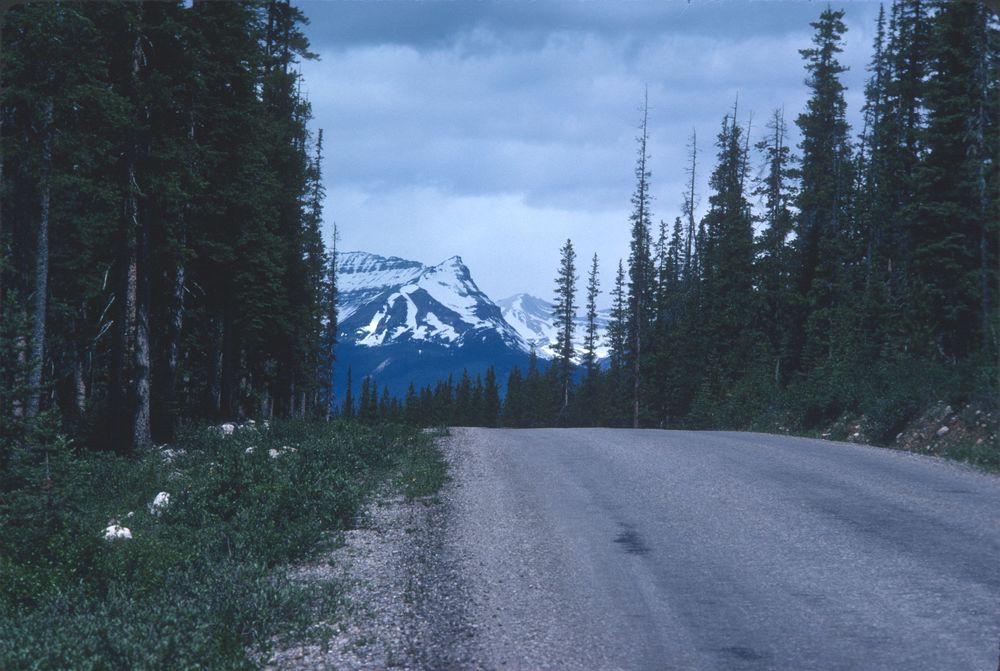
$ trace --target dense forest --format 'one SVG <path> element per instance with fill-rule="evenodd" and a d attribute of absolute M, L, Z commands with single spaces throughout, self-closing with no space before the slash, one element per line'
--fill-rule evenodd
<path fill-rule="evenodd" d="M 171 439 L 179 420 L 326 416 L 330 407 L 330 376 L 336 326 L 334 265 L 320 233 L 324 193 L 321 180 L 322 133 L 309 134 L 310 105 L 301 94 L 297 62 L 314 56 L 301 29 L 306 19 L 288 0 L 261 2 L 196 2 L 24 3 L 3 15 L 2 202 L 0 297 L 0 433 L 4 447 L 21 444 L 27 428 L 54 427 L 90 444 L 124 453 Z"/>
<path fill-rule="evenodd" d="M 708 194 L 696 193 L 708 142 L 691 134 L 680 217 L 654 223 L 646 114 L 639 129 L 629 258 L 618 262 L 606 361 L 597 361 L 598 256 L 588 261 L 584 303 L 577 302 L 578 267 L 572 240 L 560 250 L 554 303 L 558 357 L 549 366 L 536 360 L 499 382 L 492 370 L 445 381 L 396 399 L 365 378 L 343 399 L 332 399 L 330 383 L 337 322 L 333 253 L 321 240 L 323 133 L 309 134 L 310 104 L 301 96 L 297 61 L 314 57 L 301 30 L 305 17 L 286 0 L 250 3 L 31 3 L 4 14 L 2 129 L 2 266 L 0 274 L 0 435 L 5 446 L 20 444 L 28 427 L 48 426 L 122 453 L 171 438 L 180 420 L 343 416 L 363 419 L 518 426 L 580 425 L 815 429 L 847 413 L 866 416 L 866 436 L 883 442 L 932 400 L 996 399 L 998 360 L 998 35 L 996 18 L 983 4 L 897 0 L 880 14 L 870 60 L 861 128 L 849 127 L 839 57 L 844 42 L 843 12 L 827 9 L 814 24 L 813 46 L 802 51 L 810 100 L 792 120 L 780 106 L 758 125 L 736 105 L 724 111 L 714 143 Z M 573 352 L 574 317 L 581 307 L 587 317 L 583 352 Z M 791 122 L 798 127 L 798 146 L 789 141 Z"/>
<path fill-rule="evenodd" d="M 582 362 L 572 352 L 577 269 L 571 241 L 561 250 L 552 318 L 560 325 L 556 360 L 544 370 L 533 359 L 528 371 L 513 370 L 502 409 L 465 408 L 450 380 L 411 396 L 415 406 L 430 405 L 432 414 L 458 422 L 527 426 L 584 425 L 814 430 L 845 414 L 864 415 L 866 437 L 886 443 L 917 413 L 934 401 L 996 403 L 998 364 L 998 179 L 1000 56 L 996 18 L 984 4 L 898 0 L 880 13 L 867 77 L 862 129 L 849 127 L 839 57 L 844 37 L 843 11 L 825 10 L 814 24 L 813 46 L 801 50 L 809 93 L 808 105 L 794 119 L 801 141 L 791 147 L 784 108 L 777 108 L 758 131 L 736 104 L 723 115 L 715 141 L 706 214 L 696 218 L 699 141 L 692 133 L 681 215 L 655 227 L 649 188 L 653 176 L 647 146 L 650 130 L 644 112 L 640 127 L 632 204 L 630 256 L 618 265 L 607 341 L 612 353 L 605 369 L 595 365 L 597 258 L 592 259 L 585 294 L 586 334 Z"/>

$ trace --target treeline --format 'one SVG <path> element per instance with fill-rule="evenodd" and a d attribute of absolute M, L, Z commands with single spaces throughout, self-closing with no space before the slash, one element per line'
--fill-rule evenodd
<path fill-rule="evenodd" d="M 334 266 L 320 234 L 322 134 L 311 137 L 306 126 L 311 114 L 295 64 L 312 56 L 301 28 L 306 19 L 289 1 L 195 2 L 23 3 L 4 12 L 2 55 L 2 266 L 0 270 L 0 428 L 4 445 L 16 444 L 42 416 L 90 444 L 125 452 L 170 438 L 180 418 L 298 417 L 327 413 L 331 403 L 330 370 L 336 323 Z"/>
<path fill-rule="evenodd" d="M 491 365 L 484 375 L 477 374 L 474 380 L 466 368 L 457 382 L 450 376 L 434 385 L 427 385 L 419 389 L 411 382 L 404 398 L 398 399 L 390 394 L 388 387 L 383 386 L 380 393 L 376 379 L 368 377 L 362 379 L 357 401 L 352 390 L 351 373 L 349 369 L 344 400 L 337 408 L 340 418 L 371 424 L 386 423 L 403 423 L 416 426 L 498 426 L 501 412 L 501 395 L 495 370 Z"/>
<path fill-rule="evenodd" d="M 571 241 L 561 251 L 553 315 L 559 327 L 555 359 L 545 373 L 513 371 L 500 420 L 508 426 L 583 425 L 814 429 L 846 415 L 865 414 L 867 439 L 888 442 L 908 419 L 938 398 L 954 402 L 997 399 L 998 155 L 1000 96 L 997 19 L 984 4 L 898 0 L 879 15 L 866 88 L 862 129 L 849 128 L 842 81 L 843 11 L 825 10 L 814 24 L 813 46 L 802 50 L 810 96 L 796 120 L 800 136 L 796 154 L 790 145 L 783 108 L 775 110 L 759 132 L 735 106 L 723 117 L 715 141 L 707 213 L 697 219 L 697 139 L 692 133 L 681 217 L 653 228 L 647 118 L 641 121 L 631 219 L 631 247 L 627 264 L 619 263 L 607 340 L 611 355 L 605 367 L 595 365 L 596 256 L 592 263 L 586 294 L 587 330 L 582 357 L 572 350 L 576 265 Z"/>

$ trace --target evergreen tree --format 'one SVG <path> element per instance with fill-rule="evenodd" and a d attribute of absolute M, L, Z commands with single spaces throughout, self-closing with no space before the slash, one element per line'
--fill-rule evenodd
<path fill-rule="evenodd" d="M 584 352 L 584 365 L 588 380 L 592 380 L 597 372 L 597 350 L 599 337 L 598 333 L 597 312 L 597 306 L 596 302 L 599 292 L 598 256 L 595 252 L 587 279 L 586 318 L 586 326 L 583 346 Z"/>
<path fill-rule="evenodd" d="M 361 421 L 367 423 L 372 421 L 371 412 L 371 400 L 372 394 L 370 377 L 364 376 L 362 381 L 359 400 L 358 417 Z"/>
<path fill-rule="evenodd" d="M 936 4 L 930 53 L 930 80 L 926 88 L 927 127 L 923 136 L 927 149 L 916 171 L 916 194 L 913 208 L 913 251 L 912 278 L 919 352 L 951 360 L 963 357 L 978 349 L 989 353 L 993 362 L 997 344 L 997 325 L 995 288 L 997 273 L 997 192 L 998 116 L 998 32 L 987 8 L 979 3 L 941 3 Z"/>
<path fill-rule="evenodd" d="M 809 74 L 807 81 L 811 94 L 805 111 L 796 120 L 801 133 L 801 184 L 797 199 L 799 213 L 796 229 L 797 255 L 799 259 L 798 291 L 804 298 L 804 312 L 800 311 L 794 325 L 793 351 L 801 353 L 805 367 L 814 367 L 824 360 L 834 360 L 838 354 L 838 331 L 846 321 L 845 312 L 849 309 L 844 300 L 849 289 L 847 271 L 853 250 L 849 247 L 854 237 L 850 217 L 850 198 L 853 179 L 844 88 L 839 77 L 847 68 L 839 63 L 836 55 L 841 52 L 846 27 L 842 20 L 844 12 L 827 9 L 822 12 L 818 21 L 811 24 L 815 30 L 812 48 L 800 50 Z"/>
<path fill-rule="evenodd" d="M 516 366 L 511 369 L 508 379 L 506 393 L 504 397 L 501 424 L 506 427 L 522 427 L 526 425 L 525 410 L 525 401 L 522 375 L 520 369 Z"/>
<path fill-rule="evenodd" d="M 403 411 L 403 421 L 408 424 L 413 425 L 418 425 L 422 419 L 426 419 L 426 415 L 422 414 L 422 409 L 420 406 L 420 397 L 416 391 L 415 384 L 411 381 L 408 387 L 404 402 Z"/>
<path fill-rule="evenodd" d="M 597 324 L 597 298 L 600 294 L 601 284 L 597 269 L 597 254 L 595 253 L 590 265 L 590 272 L 587 276 L 587 327 L 583 339 L 583 365 L 587 372 L 587 377 L 592 378 L 597 371 L 597 347 L 598 343 Z"/>
<path fill-rule="evenodd" d="M 599 394 L 600 388 L 600 372 L 597 352 L 599 344 L 597 301 L 600 288 L 598 266 L 598 256 L 595 252 L 587 280 L 587 293 L 585 311 L 585 332 L 583 344 L 583 362 L 585 374 L 580 390 L 576 422 L 585 426 L 591 426 L 600 422 Z"/>
<path fill-rule="evenodd" d="M 467 369 L 463 369 L 463 372 L 455 391 L 454 417 L 453 421 L 456 425 L 463 426 L 468 426 L 473 424 L 473 388 L 472 381 Z"/>
<path fill-rule="evenodd" d="M 347 372 L 346 387 L 342 415 L 346 419 L 350 419 L 354 417 L 354 404 L 352 396 L 352 370 L 349 365 Z"/>
<path fill-rule="evenodd" d="M 501 405 L 498 385 L 494 367 L 492 365 L 487 368 L 483 389 L 482 416 L 483 425 L 487 427 L 495 427 L 499 424 Z"/>
<path fill-rule="evenodd" d="M 573 357 L 575 353 L 573 339 L 576 316 L 575 295 L 575 284 L 577 279 L 575 267 L 575 253 L 571 240 L 568 239 L 560 251 L 560 263 L 556 281 L 556 290 L 552 315 L 556 323 L 556 364 L 562 400 L 560 413 L 565 412 L 569 404 L 570 392 L 574 366 Z"/>
<path fill-rule="evenodd" d="M 683 275 L 686 282 L 690 282 L 698 272 L 694 244 L 696 236 L 696 222 L 695 211 L 698 205 L 695 188 L 697 169 L 697 140 L 696 131 L 692 130 L 689 144 L 690 164 L 685 169 L 689 180 L 683 197 L 682 209 L 686 224 L 685 245 L 683 257 Z"/>
<path fill-rule="evenodd" d="M 323 286 L 323 296 L 320 327 L 320 350 L 318 366 L 318 382 L 320 411 L 329 419 L 334 406 L 333 389 L 333 379 L 335 358 L 335 348 L 337 343 L 338 317 L 337 252 L 337 229 L 334 225 L 330 251 L 325 260 L 325 278 Z M 316 198 L 321 192 L 322 187 L 317 174 L 317 181 L 314 187 L 314 212 L 317 207 Z M 317 137 L 317 167 L 321 157 L 322 139 L 322 131 Z M 320 216 L 316 212 L 315 217 Z"/>
<path fill-rule="evenodd" d="M 628 265 L 629 278 L 626 329 L 626 348 L 625 353 L 631 376 L 632 427 L 638 428 L 640 422 L 643 360 L 643 347 L 648 339 L 654 305 L 655 280 L 651 252 L 651 205 L 648 143 L 648 97 L 643 104 L 635 174 L 636 186 L 632 199 L 630 256 Z"/>
<path fill-rule="evenodd" d="M 546 416 L 544 406 L 544 382 L 538 364 L 538 356 L 533 346 L 529 355 L 529 362 L 523 385 L 524 418 L 522 426 L 532 428 L 546 425 L 552 419 Z"/>
<path fill-rule="evenodd" d="M 609 368 L 604 387 L 604 421 L 613 426 L 624 425 L 629 412 L 630 389 L 627 389 L 628 376 L 626 355 L 627 327 L 628 312 L 625 285 L 625 273 L 622 261 L 619 260 L 614 286 L 611 293 L 612 299 L 611 315 L 606 334 L 609 348 Z"/>
<path fill-rule="evenodd" d="M 388 386 L 383 386 L 382 394 L 378 404 L 378 419 L 383 422 L 390 421 L 395 421 L 396 418 L 394 413 L 393 400 L 390 395 Z"/>
<path fill-rule="evenodd" d="M 446 425 L 456 424 L 460 422 L 457 412 L 452 376 L 450 374 L 448 379 L 437 384 L 433 393 L 433 417 L 435 422 L 439 424 Z"/>
<path fill-rule="evenodd" d="M 612 292 L 612 302 L 611 317 L 608 327 L 607 336 L 610 353 L 610 366 L 617 371 L 625 367 L 626 322 L 627 316 L 626 310 L 625 277 L 622 261 L 619 261 L 615 282 Z"/>
<path fill-rule="evenodd" d="M 754 321 L 762 326 L 769 345 L 773 363 L 773 380 L 775 385 L 783 385 L 787 371 L 789 355 L 789 324 L 794 296 L 794 272 L 792 251 L 788 242 L 794 223 L 791 204 L 796 196 L 794 158 L 786 141 L 787 133 L 783 111 L 780 107 L 774 111 L 767 127 L 769 135 L 756 144 L 757 150 L 763 154 L 764 164 L 762 175 L 756 182 L 753 194 L 763 201 L 763 212 L 760 218 L 763 228 L 756 242 L 755 280 L 760 296 L 758 316 Z"/>

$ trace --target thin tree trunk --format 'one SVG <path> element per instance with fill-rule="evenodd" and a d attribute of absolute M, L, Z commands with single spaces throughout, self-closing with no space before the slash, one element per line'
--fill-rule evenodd
<path fill-rule="evenodd" d="M 151 407 L 150 345 L 149 316 L 151 307 L 150 274 L 150 234 L 148 217 L 139 213 L 138 190 L 135 181 L 135 164 L 130 169 L 131 193 L 129 197 L 133 225 L 136 227 L 137 246 L 136 311 L 136 332 L 134 356 L 134 383 L 135 405 L 133 417 L 133 445 L 135 449 L 143 449 L 151 443 L 151 429 L 150 425 Z"/>
<path fill-rule="evenodd" d="M 215 418 L 219 417 L 221 413 L 221 373 L 223 365 L 223 358 L 221 338 L 217 325 L 212 321 L 209 347 L 207 381 L 206 390 L 208 407 Z"/>
<path fill-rule="evenodd" d="M 979 245 L 980 267 L 980 313 L 981 345 L 983 352 L 989 352 L 994 339 L 990 322 L 992 316 L 990 292 L 989 226 L 991 222 L 989 215 L 989 205 L 990 195 L 987 182 L 989 151 L 986 147 L 985 133 L 986 119 L 986 103 L 988 99 L 989 66 L 988 62 L 989 46 L 989 13 L 980 6 L 977 12 L 978 27 L 980 32 L 978 43 L 980 48 L 977 71 L 979 94 L 979 101 L 975 124 L 975 154 L 978 166 L 977 184 L 979 195 L 980 234 Z"/>
<path fill-rule="evenodd" d="M 4 163 L 3 144 L 3 117 L 2 108 L 0 108 L 0 203 L 6 195 L 6 191 L 3 169 Z M 4 315 L 5 298 L 3 281 L 4 273 L 0 271 L 0 320 Z M 3 237 L 3 217 L 0 213 L 0 245 L 2 245 Z M 0 408 L 1 413 L 4 408 Z"/>
<path fill-rule="evenodd" d="M 131 267 L 134 296 L 133 306 L 134 314 L 133 385 L 132 389 L 134 404 L 132 418 L 131 445 L 133 449 L 143 449 L 151 443 L 151 390 L 150 339 L 149 324 L 151 305 L 150 277 L 152 273 L 150 247 L 150 224 L 148 215 L 140 205 L 141 192 L 138 183 L 139 156 L 146 156 L 149 148 L 145 130 L 141 130 L 133 139 L 127 167 L 126 224 L 135 240 Z M 143 6 L 141 0 L 137 5 L 137 20 L 140 26 L 133 43 L 131 71 L 134 102 L 138 103 L 141 75 L 144 59 L 141 26 L 143 18 Z M 144 127 L 148 122 L 148 108 L 140 107 L 137 111 L 136 122 Z"/>
<path fill-rule="evenodd" d="M 34 314 L 32 336 L 32 357 L 28 383 L 30 391 L 26 409 L 27 418 L 35 417 L 39 413 L 42 375 L 45 353 L 45 347 L 49 254 L 49 228 L 51 181 L 53 102 L 51 98 L 44 101 L 42 115 L 41 179 L 40 214 L 37 239 L 36 260 Z"/>
<path fill-rule="evenodd" d="M 172 292 L 172 305 L 168 324 L 167 343 L 167 359 L 162 382 L 163 396 L 168 427 L 172 427 L 172 421 L 176 400 L 176 379 L 180 356 L 181 333 L 183 328 L 184 312 L 184 295 L 186 276 L 186 260 L 182 252 L 186 248 L 186 227 L 185 214 L 182 212 L 179 218 L 179 242 L 182 253 L 175 269 Z"/>
<path fill-rule="evenodd" d="M 83 417 L 86 411 L 87 399 L 87 391 L 86 378 L 84 372 L 84 365 L 83 354 L 78 344 L 74 344 L 73 365 L 73 384 L 74 404 L 78 417 Z"/>
<path fill-rule="evenodd" d="M 239 347 L 235 324 L 235 318 L 230 301 L 224 308 L 222 344 L 222 358 L 220 396 L 220 412 L 225 420 L 234 419 L 235 405 L 235 392 L 238 379 L 237 374 L 239 370 Z"/>
<path fill-rule="evenodd" d="M 186 201 L 178 214 L 178 240 L 180 253 L 175 270 L 172 292 L 172 299 L 167 338 L 167 357 L 162 384 L 166 418 L 166 429 L 170 435 L 173 429 L 173 416 L 176 404 L 176 379 L 180 356 L 180 349 L 185 310 L 184 298 L 186 275 L 186 259 L 187 231 L 190 202 Z M 193 145 L 195 133 L 194 115 L 189 113 L 188 140 Z M 189 174 L 193 173 L 193 167 L 189 161 L 188 166 Z"/>

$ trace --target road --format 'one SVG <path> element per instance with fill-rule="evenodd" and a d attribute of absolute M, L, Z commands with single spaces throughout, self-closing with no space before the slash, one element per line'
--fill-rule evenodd
<path fill-rule="evenodd" d="M 446 513 L 440 554 L 465 585 L 450 585 L 435 597 L 453 605 L 461 589 L 469 639 L 442 643 L 443 656 L 425 665 L 518 669 L 903 669 L 907 671 L 996 670 L 1000 637 L 1000 478 L 936 459 L 870 447 L 760 434 L 591 429 L 510 430 L 454 429 L 446 447 L 454 478 L 443 494 Z"/>

